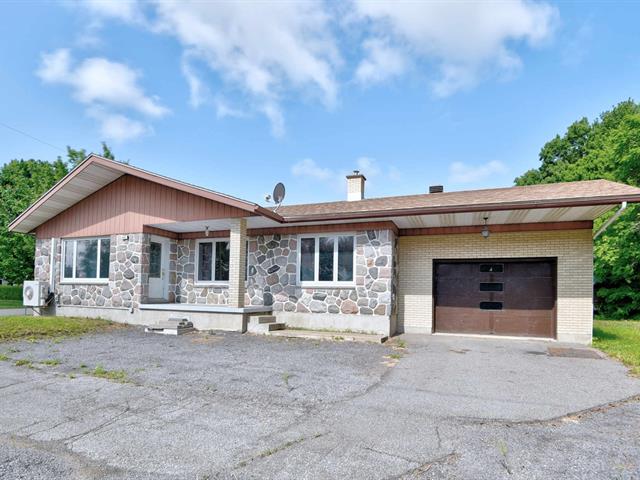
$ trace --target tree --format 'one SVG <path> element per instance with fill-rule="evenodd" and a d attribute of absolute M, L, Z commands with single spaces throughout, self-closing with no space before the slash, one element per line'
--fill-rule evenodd
<path fill-rule="evenodd" d="M 31 159 L 29 160 L 13 160 L 0 168 L 0 277 L 11 283 L 17 284 L 33 277 L 35 240 L 32 235 L 14 234 L 7 231 L 8 224 L 67 173 L 67 166 L 60 158 L 53 163 Z"/>
<path fill-rule="evenodd" d="M 27 160 L 13 160 L 0 168 L 0 278 L 5 279 L 10 283 L 20 283 L 33 277 L 35 241 L 32 235 L 17 234 L 8 232 L 8 224 L 72 169 L 86 158 L 86 150 L 67 147 L 67 157 L 66 161 L 59 157 L 52 162 L 31 159 Z M 102 156 L 111 159 L 115 159 L 111 149 L 102 141 Z"/>
<path fill-rule="evenodd" d="M 602 178 L 640 186 L 640 105 L 630 99 L 616 105 L 612 110 L 605 112 L 592 123 L 585 118 L 571 124 L 563 136 L 557 136 L 543 146 L 540 153 L 540 167 L 526 172 L 515 180 L 516 185 L 526 185 Z M 596 240 L 594 247 L 594 265 L 597 314 L 611 318 L 640 318 L 640 208 L 632 204 L 609 229 Z M 610 212 L 593 225 L 597 229 L 614 212 Z"/>
<path fill-rule="evenodd" d="M 84 160 L 87 156 L 86 149 L 74 149 L 68 146 L 67 147 L 67 156 L 68 162 L 70 169 L 74 168 Z M 115 156 L 113 155 L 112 151 L 105 142 L 101 142 L 102 150 L 101 156 L 108 159 L 115 160 Z M 60 160 L 60 157 L 57 158 Z"/>

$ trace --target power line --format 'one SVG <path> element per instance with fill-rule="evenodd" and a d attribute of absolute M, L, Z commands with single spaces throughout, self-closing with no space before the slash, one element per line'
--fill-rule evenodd
<path fill-rule="evenodd" d="M 59 147 L 48 142 L 38 138 L 25 132 L 13 127 L 2 122 L 0 122 L 0 126 L 2 126 L 8 129 L 23 135 L 55 149 L 64 152 L 65 150 Z"/>

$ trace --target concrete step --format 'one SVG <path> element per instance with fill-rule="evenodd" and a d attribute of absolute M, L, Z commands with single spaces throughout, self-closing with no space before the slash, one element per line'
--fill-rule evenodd
<path fill-rule="evenodd" d="M 266 334 L 270 332 L 278 330 L 282 330 L 286 328 L 286 324 L 282 322 L 274 322 L 267 323 L 249 323 L 247 327 L 247 331 L 251 333 L 260 334 Z"/>
<path fill-rule="evenodd" d="M 191 326 L 180 326 L 172 325 L 174 326 L 152 325 L 145 327 L 145 333 L 154 333 L 168 335 L 180 335 L 191 332 L 196 330 Z"/>
<path fill-rule="evenodd" d="M 272 323 L 276 322 L 276 317 L 274 316 L 258 316 L 257 319 L 257 323 L 261 324 L 265 324 Z"/>

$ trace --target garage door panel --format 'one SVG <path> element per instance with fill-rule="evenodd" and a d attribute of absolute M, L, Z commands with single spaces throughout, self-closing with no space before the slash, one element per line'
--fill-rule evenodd
<path fill-rule="evenodd" d="M 435 330 L 439 332 L 462 333 L 480 333 L 502 335 L 515 335 L 553 337 L 555 332 L 555 265 L 553 261 L 520 261 L 507 260 L 494 262 L 478 261 L 454 262 L 435 262 Z"/>
<path fill-rule="evenodd" d="M 441 316 L 438 322 L 438 329 L 443 332 L 462 333 L 482 333 L 491 328 L 491 313 L 487 311 L 480 314 L 477 313 L 476 308 L 442 307 L 439 311 Z"/>

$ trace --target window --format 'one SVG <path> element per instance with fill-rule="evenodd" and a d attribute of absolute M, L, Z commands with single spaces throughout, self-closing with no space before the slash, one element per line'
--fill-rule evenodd
<path fill-rule="evenodd" d="M 197 251 L 198 255 L 197 262 L 197 270 L 196 274 L 197 282 L 228 282 L 229 278 L 229 272 L 230 250 L 228 240 L 197 240 Z"/>
<path fill-rule="evenodd" d="M 298 239 L 300 244 L 298 277 L 301 285 L 308 284 L 347 284 L 352 285 L 354 281 L 354 235 L 318 235 L 316 236 L 303 236 Z"/>
<path fill-rule="evenodd" d="M 502 273 L 504 268 L 504 264 L 481 264 L 480 267 L 480 272 L 487 273 Z"/>
<path fill-rule="evenodd" d="M 63 240 L 63 270 L 62 281 L 74 281 L 80 283 L 90 281 L 94 281 L 104 282 L 108 281 L 110 260 L 110 238 L 87 238 L 83 239 Z"/>
<path fill-rule="evenodd" d="M 479 307 L 482 310 L 502 310 L 503 308 L 503 302 L 485 301 L 484 302 L 480 302 Z"/>
<path fill-rule="evenodd" d="M 502 292 L 503 290 L 503 283 L 499 282 L 481 282 L 480 285 L 480 291 L 491 292 Z"/>

